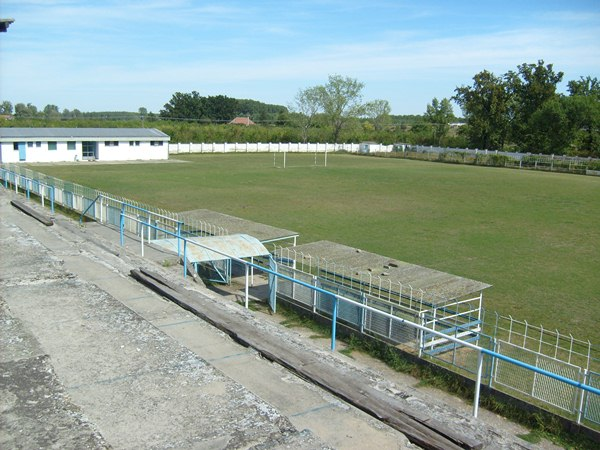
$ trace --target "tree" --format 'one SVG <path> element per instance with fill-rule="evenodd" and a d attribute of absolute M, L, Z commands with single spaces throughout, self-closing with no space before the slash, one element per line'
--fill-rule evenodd
<path fill-rule="evenodd" d="M 204 113 L 205 117 L 218 122 L 227 122 L 232 120 L 236 116 L 238 104 L 237 100 L 223 95 L 219 95 L 215 96 L 209 96 L 204 99 Z"/>
<path fill-rule="evenodd" d="M 26 106 L 24 103 L 17 103 L 15 106 L 15 115 L 18 118 L 28 118 L 35 117 L 38 112 L 37 108 L 29 102 Z"/>
<path fill-rule="evenodd" d="M 11 102 L 9 101 L 2 101 L 2 103 L 0 103 L 0 114 L 9 115 L 13 113 L 13 106 Z"/>
<path fill-rule="evenodd" d="M 595 77 L 593 78 L 588 76 L 586 77 L 580 77 L 580 80 L 572 80 L 568 82 L 568 90 L 571 96 L 588 96 L 600 101 L 600 84 L 599 80 Z"/>
<path fill-rule="evenodd" d="M 588 92 L 588 95 L 572 95 L 563 99 L 570 125 L 573 131 L 573 139 L 571 145 L 572 152 L 581 156 L 600 157 L 600 99 L 592 92 Z"/>
<path fill-rule="evenodd" d="M 59 118 L 60 118 L 61 114 L 59 108 L 55 105 L 49 104 L 44 107 L 43 114 L 44 112 L 44 117 L 48 120 L 55 120 Z"/>
<path fill-rule="evenodd" d="M 189 93 L 176 92 L 172 97 L 170 101 L 164 105 L 164 107 L 160 112 L 160 117 L 168 119 L 181 119 L 198 120 L 204 117 L 204 110 L 203 99 L 196 90 Z"/>
<path fill-rule="evenodd" d="M 376 131 L 381 131 L 385 129 L 390 125 L 391 121 L 391 106 L 387 100 L 382 100 L 378 99 L 367 103 L 365 106 L 365 114 L 372 120 L 373 126 Z"/>
<path fill-rule="evenodd" d="M 362 91 L 364 84 L 355 79 L 344 77 L 337 75 L 330 75 L 327 84 L 323 86 L 317 86 L 317 90 L 321 107 L 324 115 L 327 121 L 332 127 L 332 138 L 334 143 L 338 141 L 341 131 L 350 119 L 362 116 L 365 112 L 365 106 L 362 102 Z"/>
<path fill-rule="evenodd" d="M 294 122 L 297 123 L 301 130 L 302 140 L 305 144 L 308 140 L 309 129 L 314 125 L 315 118 L 321 109 L 321 103 L 320 90 L 318 86 L 302 89 L 297 94 L 290 108 L 295 113 L 292 117 Z"/>
<path fill-rule="evenodd" d="M 450 124 L 454 119 L 453 109 L 449 99 L 444 98 L 440 101 L 434 97 L 431 104 L 428 104 L 425 116 L 426 121 L 432 124 L 434 132 L 433 140 L 436 145 L 440 145 L 442 139 L 448 132 L 450 128 Z"/>
<path fill-rule="evenodd" d="M 473 77 L 473 85 L 460 87 L 455 89 L 455 94 L 452 98 L 461 108 L 467 123 L 466 133 L 471 147 L 486 149 L 502 149 L 505 144 L 509 130 L 509 112 L 511 101 L 511 97 L 505 80 L 484 69 Z"/>
<path fill-rule="evenodd" d="M 563 73 L 554 71 L 552 64 L 544 65 L 544 60 L 540 60 L 535 64 L 519 64 L 517 72 L 509 71 L 505 77 L 510 94 L 514 97 L 512 103 L 511 120 L 512 124 L 511 129 L 513 141 L 522 149 L 536 151 L 537 144 L 535 136 L 540 134 L 533 129 L 534 125 L 531 121 L 533 115 L 548 101 L 556 97 L 556 86 L 562 79 Z"/>

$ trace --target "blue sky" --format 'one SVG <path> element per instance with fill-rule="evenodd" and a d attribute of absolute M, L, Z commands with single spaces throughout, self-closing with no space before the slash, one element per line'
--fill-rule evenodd
<path fill-rule="evenodd" d="M 224 95 L 289 106 L 299 89 L 325 83 L 329 74 L 348 76 L 364 82 L 364 100 L 384 99 L 390 102 L 393 114 L 422 114 L 433 98 L 451 97 L 456 87 L 470 84 L 474 74 L 485 69 L 500 75 L 522 63 L 534 63 L 542 59 L 564 73 L 563 91 L 567 81 L 588 75 L 600 78 L 600 1 L 506 0 L 502 1 L 306 0 L 300 1 L 92 0 L 0 0 L 0 16 L 16 19 L 7 32 L 0 34 L 0 100 L 31 103 L 41 109 L 47 104 L 84 111 L 137 111 L 140 106 L 157 113 L 175 92 L 199 91 L 200 95 Z"/>

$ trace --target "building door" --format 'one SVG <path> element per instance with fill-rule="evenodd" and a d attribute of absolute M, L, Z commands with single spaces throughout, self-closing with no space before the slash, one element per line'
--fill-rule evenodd
<path fill-rule="evenodd" d="M 26 143 L 24 142 L 20 142 L 16 145 L 18 145 L 19 155 L 19 161 L 26 161 Z"/>
<path fill-rule="evenodd" d="M 82 159 L 87 160 L 93 160 L 97 159 L 97 143 L 95 142 L 86 141 L 82 142 Z"/>

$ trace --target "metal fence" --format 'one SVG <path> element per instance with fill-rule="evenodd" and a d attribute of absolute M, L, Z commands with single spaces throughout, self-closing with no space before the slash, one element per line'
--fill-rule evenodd
<path fill-rule="evenodd" d="M 392 156 L 432 161 L 504 167 L 559 172 L 593 175 L 600 176 L 600 159 L 561 155 L 552 155 L 512 152 L 472 149 L 451 148 L 402 144 L 396 144 Z"/>
<path fill-rule="evenodd" d="M 492 314 L 493 323 L 482 326 L 489 334 L 458 325 L 440 315 L 440 321 L 432 320 L 432 306 L 414 299 L 403 305 L 399 297 L 393 297 L 379 286 L 369 291 L 365 282 L 350 282 L 347 278 L 333 272 L 348 273 L 352 271 L 327 263 L 328 270 L 323 270 L 324 262 L 305 254 L 295 254 L 293 250 L 278 249 L 276 255 L 284 264 L 278 264 L 278 271 L 292 278 L 353 300 L 356 304 L 341 304 L 338 313 L 338 320 L 358 332 L 379 338 L 406 351 L 432 359 L 470 374 L 477 374 L 479 354 L 470 347 L 456 342 L 470 342 L 512 360 L 518 360 L 530 366 L 593 386 L 600 385 L 598 349 L 589 342 L 577 340 L 573 336 L 535 326 L 508 316 Z M 595 395 L 526 367 L 521 367 L 502 359 L 484 358 L 481 377 L 491 386 L 534 399 L 575 417 L 577 421 L 586 420 L 595 424 L 600 424 L 600 399 Z M 331 318 L 333 313 L 333 301 L 331 297 L 321 295 L 306 287 L 298 286 L 290 281 L 278 281 L 277 293 L 280 298 L 288 300 L 324 317 Z M 397 321 L 394 317 L 421 325 L 421 330 Z M 440 310 L 448 312 L 453 305 L 447 302 Z M 361 305 L 370 306 L 369 310 L 361 309 Z M 433 339 L 438 345 L 430 345 Z"/>
<path fill-rule="evenodd" d="M 331 271 L 316 270 L 316 274 L 293 267 L 298 261 L 287 258 L 287 265 L 274 263 L 270 270 L 277 275 L 276 296 L 293 301 L 318 314 L 331 318 L 334 325 L 338 320 L 357 331 L 378 337 L 400 348 L 423 355 L 427 354 L 437 360 L 477 375 L 477 389 L 482 380 L 531 397 L 570 414 L 577 414 L 577 421 L 585 420 L 600 425 L 600 399 L 598 393 L 579 388 L 581 383 L 597 390 L 600 386 L 599 361 L 596 348 L 591 344 L 508 317 L 497 316 L 493 338 L 469 330 L 468 336 L 457 337 L 464 330 L 455 323 L 435 322 L 430 321 L 431 307 L 409 295 L 408 304 L 402 302 L 404 295 L 397 296 L 397 302 L 390 301 L 392 289 L 387 293 L 381 286 L 366 292 L 364 282 L 348 285 L 348 280 L 331 277 Z M 38 173 L 17 165 L 9 168 L 2 164 L 0 168 L 0 176 L 5 186 L 43 196 L 47 192 L 52 192 L 53 202 L 99 221 L 118 226 L 135 235 L 154 232 L 155 237 L 174 234 L 169 228 L 181 223 L 176 213 L 172 213 Z M 201 223 L 185 224 L 186 233 L 211 235 L 227 231 Z M 444 345 L 433 352 L 427 344 L 429 338 L 439 340 Z M 176 234 L 182 237 L 184 228 L 182 224 Z M 437 328 L 431 324 L 441 324 L 448 328 Z"/>
<path fill-rule="evenodd" d="M 19 179 L 28 180 L 29 185 L 38 188 L 36 194 L 40 194 L 39 190 L 45 186 L 52 187 L 54 203 L 79 213 L 88 218 L 105 224 L 124 227 L 124 231 L 139 235 L 141 231 L 140 223 L 127 217 L 135 217 L 149 221 L 161 226 L 154 229 L 149 239 L 158 239 L 166 237 L 158 231 L 162 228 L 175 232 L 176 222 L 181 224 L 180 232 L 182 236 L 225 235 L 230 233 L 224 228 L 201 220 L 185 219 L 180 214 L 115 195 L 67 181 L 37 172 L 17 164 L 1 164 L 0 169 L 0 175 L 5 182 L 9 182 L 18 189 L 25 191 L 27 184 L 23 180 L 19 188 Z M 121 211 L 125 212 L 124 224 L 120 223 Z"/>

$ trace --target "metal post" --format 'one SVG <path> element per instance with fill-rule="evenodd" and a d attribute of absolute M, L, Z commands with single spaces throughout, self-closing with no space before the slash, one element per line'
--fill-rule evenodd
<path fill-rule="evenodd" d="M 334 297 L 333 313 L 332 318 L 332 326 L 331 347 L 331 351 L 335 351 L 336 337 L 336 327 L 337 317 L 338 301 L 339 301 L 337 297 Z"/>
<path fill-rule="evenodd" d="M 479 351 L 478 355 L 477 370 L 477 375 L 475 387 L 474 403 L 473 408 L 473 417 L 477 418 L 478 416 L 480 392 L 482 374 L 483 362 L 483 352 Z"/>
<path fill-rule="evenodd" d="M 53 186 L 51 186 L 50 193 L 51 211 L 53 213 L 55 212 L 54 208 L 55 192 L 55 187 Z"/>
<path fill-rule="evenodd" d="M 120 215 L 120 221 L 119 225 L 120 235 L 120 245 L 123 246 L 124 246 L 124 219 L 125 221 L 124 212 L 124 205 L 122 205 L 122 207 Z"/>
<path fill-rule="evenodd" d="M 185 279 L 187 276 L 187 240 L 184 240 L 183 259 L 184 277 Z"/>
<path fill-rule="evenodd" d="M 248 309 L 249 301 L 249 267 L 246 263 L 245 266 L 245 308 Z"/>
<path fill-rule="evenodd" d="M 142 227 L 140 235 L 141 249 L 141 256 L 144 257 L 144 232 L 143 225 L 144 225 L 142 221 L 139 222 Z M 148 228 L 149 230 L 149 227 Z"/>
<path fill-rule="evenodd" d="M 180 249 L 181 233 L 181 222 L 178 222 L 177 225 L 177 253 L 178 257 L 179 257 L 181 253 Z"/>

